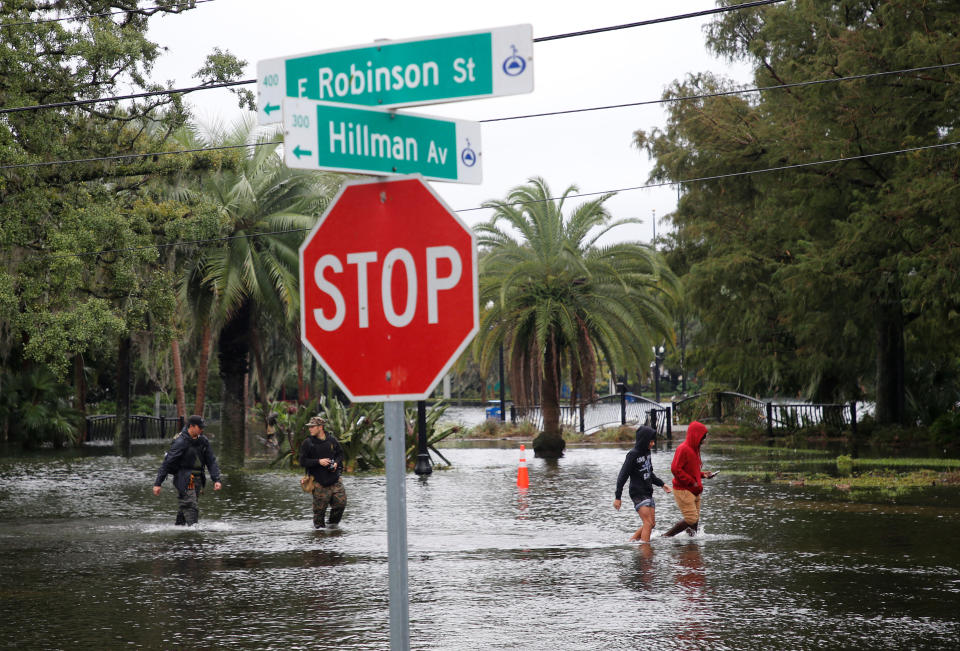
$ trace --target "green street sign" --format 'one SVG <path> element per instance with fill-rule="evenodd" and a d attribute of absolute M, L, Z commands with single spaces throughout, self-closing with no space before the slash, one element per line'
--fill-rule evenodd
<path fill-rule="evenodd" d="M 480 124 L 475 122 L 436 118 L 422 115 L 300 99 L 284 99 L 283 103 L 284 157 L 286 165 L 292 168 L 387 176 L 418 173 L 429 180 L 478 184 L 482 182 Z"/>
<path fill-rule="evenodd" d="M 370 44 L 258 61 L 258 122 L 265 124 L 281 121 L 279 111 L 284 98 L 297 98 L 360 106 L 395 107 L 412 106 L 531 92 L 533 88 L 532 28 L 529 24 L 480 31 L 398 41 L 383 41 Z"/>

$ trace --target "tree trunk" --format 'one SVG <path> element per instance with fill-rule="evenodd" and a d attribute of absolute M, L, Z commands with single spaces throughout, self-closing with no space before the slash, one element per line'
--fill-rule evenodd
<path fill-rule="evenodd" d="M 131 451 L 130 430 L 131 374 L 132 352 L 132 344 L 130 336 L 125 336 L 120 339 L 118 348 L 117 379 L 116 395 L 117 399 L 115 441 L 120 453 L 124 456 L 130 456 Z"/>
<path fill-rule="evenodd" d="M 543 430 L 533 441 L 535 457 L 556 459 L 562 457 L 565 449 L 565 442 L 562 436 L 560 421 L 560 376 L 557 352 L 552 341 L 548 343 L 544 358 L 544 370 L 540 388 L 540 403 L 543 420 Z"/>
<path fill-rule="evenodd" d="M 249 367 L 250 304 L 246 301 L 223 327 L 219 336 L 218 355 L 222 388 L 222 413 L 220 457 L 224 466 L 238 467 L 243 465 L 245 456 L 245 376 Z"/>
<path fill-rule="evenodd" d="M 263 365 L 262 348 L 258 331 L 254 326 L 250 331 L 250 345 L 254 358 L 256 370 L 256 377 L 258 384 L 258 390 L 256 396 L 266 409 L 270 399 L 265 380 Z"/>
<path fill-rule="evenodd" d="M 205 399 L 209 368 L 209 361 L 211 350 L 210 346 L 212 335 L 210 323 L 208 318 L 204 325 L 201 337 L 201 342 L 197 375 L 197 386 L 194 413 L 202 416 L 205 404 Z"/>
<path fill-rule="evenodd" d="M 80 432 L 79 441 L 81 444 L 87 441 L 87 433 L 86 406 L 87 388 L 83 357 L 79 354 L 74 357 L 75 408 L 80 412 L 82 419 L 80 427 Z"/>
<path fill-rule="evenodd" d="M 171 349 L 173 361 L 177 414 L 181 422 L 181 426 L 185 422 L 186 416 L 185 390 L 179 342 L 174 338 L 171 344 Z"/>
<path fill-rule="evenodd" d="M 297 388 L 298 386 L 297 401 L 298 405 L 303 405 L 308 401 L 309 397 L 306 393 L 304 379 L 303 354 L 303 346 L 298 336 L 295 343 L 296 349 L 297 379 Z"/>
<path fill-rule="evenodd" d="M 904 322 L 898 287 L 889 287 L 886 294 L 878 300 L 876 326 L 876 401 L 875 416 L 877 423 L 888 424 L 906 424 L 904 371 L 905 363 Z"/>

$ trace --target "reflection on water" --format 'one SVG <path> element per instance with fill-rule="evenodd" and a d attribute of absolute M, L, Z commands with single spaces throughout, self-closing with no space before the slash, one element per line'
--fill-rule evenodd
<path fill-rule="evenodd" d="M 428 478 L 407 477 L 411 640 L 416 649 L 528 648 L 533 649 L 678 649 L 953 648 L 960 626 L 960 553 L 955 541 L 960 528 L 957 499 L 924 507 L 858 505 L 814 500 L 803 491 L 720 476 L 706 487 L 700 536 L 653 540 L 647 545 L 626 542 L 639 521 L 630 508 L 615 512 L 610 505 L 624 450 L 573 448 L 558 462 L 529 459 L 530 489 L 516 488 L 518 451 L 513 444 L 495 447 L 459 446 L 442 450 L 455 467 L 437 470 Z M 0 645 L 21 648 L 295 648 L 380 649 L 389 647 L 385 477 L 376 475 L 346 477 L 349 504 L 340 530 L 312 531 L 309 499 L 299 489 L 296 475 L 273 472 L 226 474 L 223 491 L 204 494 L 199 527 L 173 527 L 177 499 L 169 488 L 157 499 L 149 492 L 160 452 L 129 459 L 103 455 L 0 460 Z M 658 533 L 680 517 L 671 499 L 657 503 Z M 655 472 L 669 478 L 670 453 L 654 454 Z M 718 468 L 735 460 L 706 452 L 705 463 Z"/>

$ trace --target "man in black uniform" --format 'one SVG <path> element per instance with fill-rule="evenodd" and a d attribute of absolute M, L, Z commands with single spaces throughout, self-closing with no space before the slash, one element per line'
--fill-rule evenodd
<path fill-rule="evenodd" d="M 174 438 L 158 472 L 153 488 L 154 495 L 160 495 L 162 484 L 168 474 L 173 475 L 173 483 L 178 492 L 179 506 L 175 525 L 195 525 L 199 516 L 198 499 L 206 480 L 205 471 L 208 467 L 216 490 L 221 490 L 220 471 L 209 440 L 202 434 L 204 427 L 204 419 L 198 415 L 191 415 L 182 431 Z"/>
<path fill-rule="evenodd" d="M 316 483 L 313 493 L 313 522 L 315 528 L 321 529 L 326 527 L 325 516 L 328 504 L 330 507 L 329 525 L 337 525 L 341 519 L 346 505 L 346 494 L 340 478 L 344 456 L 342 448 L 338 441 L 324 430 L 325 419 L 320 416 L 314 416 L 306 424 L 310 434 L 301 445 L 299 452 L 299 464 L 313 476 Z"/>

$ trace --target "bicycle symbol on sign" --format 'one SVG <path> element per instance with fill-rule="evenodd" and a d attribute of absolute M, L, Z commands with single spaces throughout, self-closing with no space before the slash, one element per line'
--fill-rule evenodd
<path fill-rule="evenodd" d="M 517 54 L 518 50 L 513 44 L 511 47 L 513 54 L 505 59 L 502 65 L 503 72 L 509 76 L 518 76 L 524 72 L 526 67 L 526 63 L 525 59 Z"/>
<path fill-rule="evenodd" d="M 471 147 L 469 139 L 468 138 L 466 146 L 461 153 L 461 160 L 466 167 L 473 167 L 477 161 L 477 156 L 475 151 Z"/>

